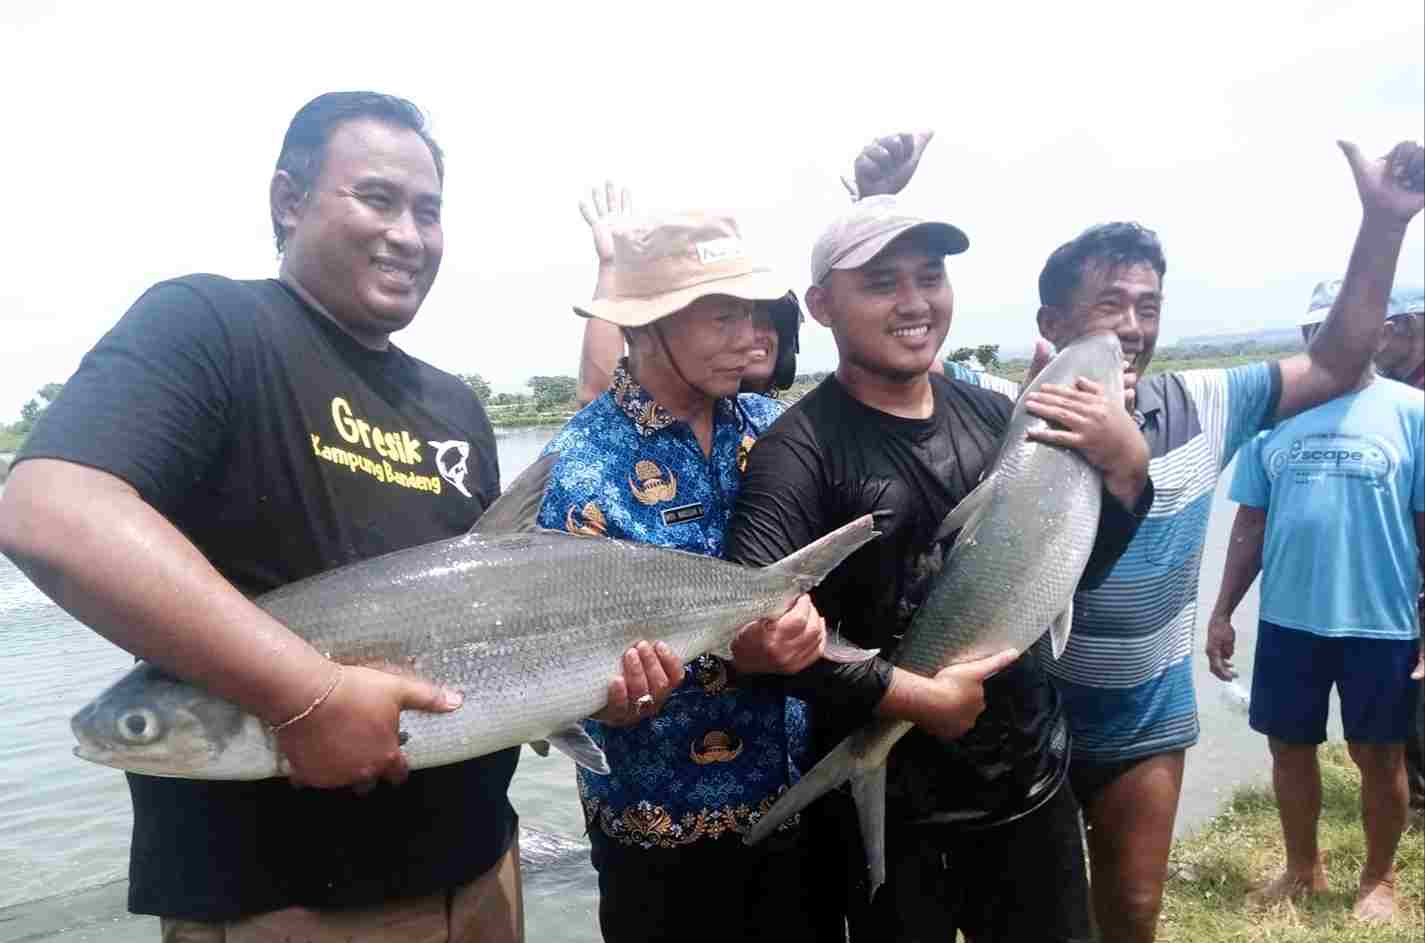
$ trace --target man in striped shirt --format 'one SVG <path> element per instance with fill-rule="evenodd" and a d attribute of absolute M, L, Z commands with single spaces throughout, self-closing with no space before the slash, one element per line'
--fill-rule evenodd
<path fill-rule="evenodd" d="M 1094 329 L 1115 329 L 1127 358 L 1125 380 L 1136 400 L 1130 409 L 1149 443 L 1156 498 L 1148 517 L 1102 586 L 1076 596 L 1072 637 L 1062 658 L 1047 667 L 1060 684 L 1073 736 L 1070 776 L 1088 820 L 1095 914 L 1104 940 L 1136 943 L 1154 938 L 1187 748 L 1196 742 L 1199 729 L 1190 663 L 1202 545 L 1217 478 L 1239 448 L 1261 429 L 1347 391 L 1358 380 L 1376 345 L 1406 227 L 1421 208 L 1425 153 L 1414 143 L 1401 143 L 1387 157 L 1372 162 L 1343 142 L 1362 202 L 1363 218 L 1342 291 L 1307 352 L 1278 362 L 1143 377 L 1158 338 L 1165 261 L 1155 233 L 1130 222 L 1095 226 L 1052 253 L 1040 277 L 1040 334 L 1059 347 Z M 947 363 L 953 375 L 999 389 L 1006 382 Z"/>

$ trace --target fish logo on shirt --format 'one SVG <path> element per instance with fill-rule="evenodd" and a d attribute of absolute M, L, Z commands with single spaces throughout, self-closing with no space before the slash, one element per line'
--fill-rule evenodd
<path fill-rule="evenodd" d="M 436 450 L 434 460 L 438 471 L 442 478 L 448 482 L 467 498 L 473 497 L 465 484 L 470 447 L 468 442 L 457 440 L 447 441 L 428 441 L 427 445 Z"/>
<path fill-rule="evenodd" d="M 635 498 L 641 503 L 648 506 L 675 499 L 677 495 L 677 477 L 670 469 L 666 471 L 653 461 L 641 460 L 634 466 L 634 476 L 628 479 L 630 488 Z"/>

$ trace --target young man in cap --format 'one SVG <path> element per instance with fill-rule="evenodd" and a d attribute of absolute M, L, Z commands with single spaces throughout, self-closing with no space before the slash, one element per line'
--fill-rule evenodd
<path fill-rule="evenodd" d="M 1149 446 L 1157 495 L 1149 518 L 1104 584 L 1076 595 L 1072 633 L 1064 656 L 1048 665 L 1064 698 L 1075 743 L 1070 776 L 1087 818 L 1095 912 L 1105 940 L 1145 943 L 1155 935 L 1187 748 L 1196 742 L 1199 730 L 1190 660 L 1197 602 L 1199 565 L 1210 505 L 1220 471 L 1257 431 L 1351 389 L 1377 345 L 1382 317 L 1406 227 L 1421 206 L 1425 156 L 1415 144 L 1400 143 L 1387 158 L 1369 162 L 1350 144 L 1343 144 L 1363 204 L 1363 219 L 1343 289 L 1307 353 L 1273 363 L 1142 377 L 1158 339 L 1165 259 L 1155 234 L 1133 223 L 1096 225 L 1051 254 L 1040 277 L 1039 329 L 1044 338 L 1061 346 L 1092 330 L 1115 329 L 1130 360 L 1125 378 L 1137 397 L 1132 414 Z M 952 366 L 952 374 L 973 382 L 994 386 L 1002 381 Z"/>
<path fill-rule="evenodd" d="M 518 750 L 410 774 L 397 745 L 400 710 L 456 710 L 460 696 L 416 679 L 331 661 L 249 601 L 255 595 L 344 564 L 466 532 L 499 493 L 494 434 L 481 406 L 459 380 L 400 351 L 389 338 L 413 320 L 441 265 L 443 158 L 415 105 L 391 96 L 352 91 L 318 96 L 294 115 L 271 178 L 269 210 L 281 260 L 278 278 L 246 282 L 199 274 L 161 283 L 144 294 L 84 360 L 25 444 L 0 506 L 0 546 L 52 599 L 113 642 L 178 676 L 203 685 L 267 722 L 292 769 L 291 781 L 209 782 L 129 774 L 134 813 L 128 907 L 161 917 L 163 939 L 175 943 L 248 943 L 271 940 L 516 941 L 524 937 L 516 817 L 506 795 Z M 458 473 L 440 465 L 430 442 L 460 442 L 470 450 Z"/>
<path fill-rule="evenodd" d="M 1231 616 L 1260 571 L 1262 591 L 1250 706 L 1250 725 L 1268 737 L 1276 796 L 1286 845 L 1286 870 L 1248 899 L 1258 906 L 1327 890 L 1327 876 L 1316 844 L 1322 792 L 1316 747 L 1325 740 L 1330 689 L 1337 687 L 1348 751 L 1361 772 L 1361 808 L 1367 848 L 1353 914 L 1365 922 L 1390 922 L 1394 916 L 1394 855 L 1409 811 L 1404 749 L 1425 668 L 1417 606 L 1421 585 L 1421 542 L 1425 537 L 1425 402 L 1413 388 L 1379 377 L 1368 362 L 1353 391 L 1277 424 L 1242 448 L 1230 494 L 1239 504 L 1217 602 L 1208 625 L 1207 652 L 1213 674 L 1226 681 L 1237 677 L 1230 660 L 1236 642 Z M 1302 328 L 1309 340 L 1332 305 L 1340 282 L 1319 285 L 1312 299 L 1312 321 Z"/>
<path fill-rule="evenodd" d="M 882 537 L 853 556 L 812 593 L 818 607 L 855 644 L 892 650 L 929 591 L 950 541 L 936 538 L 943 518 L 972 489 L 992 461 L 1014 404 L 1003 396 L 929 372 L 950 325 L 954 302 L 944 260 L 969 244 L 961 230 L 904 212 L 890 195 L 862 199 L 827 228 L 812 251 L 812 285 L 806 294 L 812 317 L 832 330 L 840 356 L 837 372 L 792 406 L 753 453 L 729 538 L 729 558 L 761 566 L 865 513 L 876 513 Z M 951 939 L 958 929 L 977 942 L 1089 938 L 1088 897 L 1077 806 L 1065 780 L 1067 737 L 1059 701 L 1035 652 L 1010 662 L 1014 652 L 979 665 L 986 707 L 971 729 L 920 724 L 891 752 L 886 813 L 886 882 L 871 903 L 855 813 L 844 794 L 833 794 L 807 812 L 826 867 L 823 884 L 841 889 L 853 941 Z M 1087 581 L 1098 579 L 1132 536 L 1153 495 L 1147 479 L 1147 450 L 1122 405 L 1089 386 L 1059 393 L 1070 408 L 1046 411 L 1063 426 L 1043 437 L 1078 449 L 1105 474 L 1107 494 Z M 816 665 L 786 684 L 811 700 L 817 753 L 823 753 L 874 713 L 893 715 L 904 673 L 877 659 L 854 666 Z"/>

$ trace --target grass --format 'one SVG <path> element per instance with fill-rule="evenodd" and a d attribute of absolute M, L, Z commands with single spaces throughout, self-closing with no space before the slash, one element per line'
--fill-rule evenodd
<path fill-rule="evenodd" d="M 1364 927 L 1349 917 L 1365 849 L 1359 813 L 1359 776 L 1343 745 L 1333 744 L 1322 749 L 1323 809 L 1319 832 L 1330 879 L 1330 891 L 1306 901 L 1252 912 L 1244 903 L 1246 893 L 1281 871 L 1284 861 L 1279 820 L 1270 787 L 1239 788 L 1223 811 L 1205 827 L 1174 845 L 1158 937 L 1159 943 L 1256 943 L 1261 940 L 1288 943 L 1364 943 L 1368 941 L 1420 941 L 1425 938 L 1425 915 L 1421 909 L 1425 890 L 1425 834 L 1420 813 L 1413 813 L 1397 854 L 1397 922 L 1391 927 Z"/>

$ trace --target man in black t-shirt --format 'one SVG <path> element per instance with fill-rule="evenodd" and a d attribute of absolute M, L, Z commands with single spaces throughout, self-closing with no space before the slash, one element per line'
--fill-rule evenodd
<path fill-rule="evenodd" d="M 837 372 L 788 411 L 753 449 L 728 540 L 728 556 L 742 563 L 763 565 L 864 513 L 875 512 L 882 537 L 857 553 L 812 593 L 820 612 L 855 644 L 892 651 L 928 592 L 949 543 L 935 539 L 941 520 L 972 488 L 991 463 L 1013 404 L 998 394 L 927 373 L 948 331 L 953 301 L 943 259 L 969 245 L 960 230 L 904 213 L 889 196 L 861 201 L 828 228 L 813 251 L 813 284 L 806 296 L 813 318 L 832 329 L 841 357 Z M 845 903 L 853 940 L 951 939 L 958 928 L 977 942 L 1090 939 L 1086 875 L 1075 800 L 1064 783 L 1069 744 L 1059 699 L 1032 650 L 984 684 L 986 710 L 967 733 L 914 729 L 891 753 L 888 772 L 886 882 L 869 905 L 865 863 L 849 798 L 838 792 L 808 811 L 812 828 L 825 844 L 833 886 L 845 879 Z M 1074 388 L 1046 387 L 1030 409 L 1060 426 L 1034 437 L 1075 448 L 1104 473 L 1106 492 L 1099 535 L 1084 581 L 1101 578 L 1126 546 L 1152 501 L 1145 447 L 1125 409 L 1085 380 Z M 823 753 L 893 699 L 899 670 L 880 659 L 850 667 L 819 663 L 789 683 L 812 704 L 815 747 Z"/>
<path fill-rule="evenodd" d="M 335 93 L 315 98 L 293 117 L 272 179 L 269 206 L 282 260 L 279 279 L 243 282 L 197 274 L 151 288 L 86 357 L 23 447 L 0 507 L 0 547 L 48 594 L 78 618 L 132 653 L 230 700 L 272 725 L 295 782 L 225 783 L 129 776 L 134 812 L 129 909 L 162 917 L 164 939 L 239 942 L 255 939 L 469 940 L 520 940 L 523 935 L 515 814 L 506 796 L 518 750 L 409 774 L 396 742 L 400 710 L 456 710 L 460 696 L 419 680 L 329 661 L 247 598 L 339 565 L 466 532 L 499 493 L 493 429 L 478 401 L 460 381 L 403 353 L 388 338 L 412 321 L 441 263 L 443 158 L 415 105 L 374 93 Z M 630 678 L 627 696 L 643 695 Z"/>

